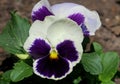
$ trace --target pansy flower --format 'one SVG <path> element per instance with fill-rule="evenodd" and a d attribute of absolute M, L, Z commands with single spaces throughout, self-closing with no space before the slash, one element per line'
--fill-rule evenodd
<path fill-rule="evenodd" d="M 75 22 L 67 18 L 63 18 L 59 19 L 57 17 L 53 16 L 48 16 L 43 20 L 45 21 L 35 20 L 33 23 L 29 31 L 29 36 L 24 44 L 24 48 L 30 55 L 34 60 L 33 65 L 33 67 L 34 73 L 43 78 L 46 78 L 55 80 L 59 80 L 65 77 L 72 72 L 73 67 L 78 63 L 79 63 L 83 52 L 83 49 L 81 44 L 83 40 L 83 33 L 81 29 Z"/>
<path fill-rule="evenodd" d="M 39 20 L 43 21 L 46 16 L 54 15 L 58 17 L 56 18 L 61 18 L 66 17 L 76 22 L 80 27 L 80 29 L 81 27 L 84 34 L 84 36 L 95 35 L 95 31 L 101 26 L 101 22 L 98 14 L 96 11 L 92 11 L 81 5 L 80 5 L 73 3 L 64 3 L 56 4 L 52 6 L 51 7 L 48 1 L 49 0 L 42 0 L 38 2 L 33 8 L 32 12 L 31 16 L 32 14 L 32 19 L 33 21 L 38 20 Z"/>

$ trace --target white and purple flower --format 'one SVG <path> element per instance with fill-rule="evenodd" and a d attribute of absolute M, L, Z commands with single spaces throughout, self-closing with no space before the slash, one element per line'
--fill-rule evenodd
<path fill-rule="evenodd" d="M 85 7 L 84 6 L 72 3 L 66 3 L 56 4 L 52 6 L 51 7 L 48 1 L 48 0 L 42 0 L 38 2 L 34 7 L 32 11 L 32 19 L 33 21 L 38 20 L 39 20 L 43 21 L 46 16 L 54 15 L 58 17 L 56 18 L 62 18 L 66 17 L 76 22 L 80 27 L 80 29 L 81 27 L 84 34 L 84 36 L 95 35 L 95 31 L 101 26 L 101 22 L 98 14 L 96 11 L 91 11 L 89 10 Z"/>
<path fill-rule="evenodd" d="M 24 48 L 30 55 L 34 60 L 33 65 L 33 67 L 34 73 L 43 78 L 46 78 L 55 80 L 59 80 L 65 77 L 72 72 L 73 67 L 78 63 L 80 62 L 83 51 L 82 44 L 83 38 L 83 34 L 81 28 L 73 21 L 67 18 L 62 18 L 60 19 L 55 16 L 45 16 L 47 17 L 43 20 L 45 21 L 35 20 L 31 27 L 29 31 L 29 36 L 24 44 Z"/>

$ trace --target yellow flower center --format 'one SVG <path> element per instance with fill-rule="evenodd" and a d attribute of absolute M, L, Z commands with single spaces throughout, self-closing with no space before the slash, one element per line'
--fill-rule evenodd
<path fill-rule="evenodd" d="M 50 59 L 58 59 L 58 53 L 54 50 L 53 49 L 50 53 L 50 57 L 49 55 Z"/>

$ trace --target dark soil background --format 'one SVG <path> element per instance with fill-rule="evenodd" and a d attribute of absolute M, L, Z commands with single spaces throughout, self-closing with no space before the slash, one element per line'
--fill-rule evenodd
<path fill-rule="evenodd" d="M 119 53 L 120 56 L 120 0 L 49 0 L 51 4 L 54 4 L 64 2 L 73 2 L 79 4 L 81 4 L 89 8 L 89 9 L 98 11 L 99 14 L 102 22 L 102 24 L 101 28 L 97 31 L 96 30 L 96 34 L 93 38 L 94 41 L 99 42 L 103 47 L 105 52 L 106 51 L 115 51 Z M 40 0 L 0 0 L 0 33 L 7 22 L 10 18 L 10 16 L 9 12 L 13 10 L 17 10 L 20 15 L 31 20 L 31 12 L 33 5 L 39 1 Z M 2 60 L 6 59 L 5 55 L 2 54 L 4 54 L 2 49 L 0 47 L 0 65 L 2 64 Z M 116 82 L 120 80 L 116 79 Z M 116 83 L 119 84 L 120 84 L 120 82 Z"/>

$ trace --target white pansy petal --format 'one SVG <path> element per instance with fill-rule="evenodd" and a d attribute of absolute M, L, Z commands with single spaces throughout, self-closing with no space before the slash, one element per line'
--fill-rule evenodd
<path fill-rule="evenodd" d="M 90 12 L 92 13 L 87 14 L 87 16 L 85 17 L 87 17 L 85 21 L 85 24 L 89 31 L 90 31 L 90 35 L 95 35 L 95 31 L 100 28 L 101 24 L 100 18 L 97 12 L 95 11 Z"/>
<path fill-rule="evenodd" d="M 100 28 L 101 24 L 100 18 L 97 12 L 95 11 L 91 11 L 89 10 L 85 7 L 81 5 L 77 6 L 76 6 L 72 8 L 71 8 L 67 14 L 68 14 L 68 16 L 73 13 L 83 14 L 81 15 L 83 15 L 85 19 L 83 23 L 84 23 L 90 34 L 90 35 L 94 35 L 96 30 Z M 78 23 L 80 21 L 72 19 L 74 20 L 74 21 Z M 82 18 L 81 17 L 81 19 L 82 19 Z"/>
<path fill-rule="evenodd" d="M 81 27 L 83 27 L 85 28 L 82 28 L 82 29 L 84 33 L 84 35 L 89 35 L 87 34 L 94 35 L 96 30 L 101 26 L 101 22 L 98 14 L 96 11 L 92 11 L 81 5 L 76 4 L 72 3 L 60 3 L 62 4 L 57 4 L 52 6 L 52 10 L 55 15 L 61 17 L 67 17 L 71 19 L 77 23 L 78 25 L 82 25 L 80 24 L 83 23 L 83 25 L 86 25 Z M 86 26 L 86 29 L 85 27 Z"/>
<path fill-rule="evenodd" d="M 49 4 L 48 0 L 42 0 L 40 1 L 33 7 L 32 14 L 31 13 L 32 19 L 33 21 L 38 20 L 39 20 L 43 21 L 46 16 L 53 15 L 50 8 L 50 4 Z"/>
<path fill-rule="evenodd" d="M 83 38 L 83 34 L 81 28 L 79 28 L 79 26 L 73 21 L 66 18 L 64 19 L 62 19 L 57 21 L 52 24 L 51 25 L 48 29 L 47 37 L 49 41 L 52 45 L 52 46 L 56 46 L 61 43 L 64 43 L 65 40 L 72 41 L 74 45 L 74 46 L 79 54 L 80 58 L 79 56 L 79 60 L 78 58 L 76 62 L 75 60 L 75 64 L 73 64 L 73 66 L 77 63 L 78 63 L 81 58 L 82 52 L 83 52 L 81 42 L 82 44 Z"/>
<path fill-rule="evenodd" d="M 58 16 L 62 16 L 67 17 L 63 14 L 68 12 L 66 11 L 68 11 L 72 8 L 76 6 L 77 6 L 77 4 L 71 3 L 62 3 L 60 4 L 56 4 L 52 6 L 51 7 L 52 12 L 56 15 Z"/>
<path fill-rule="evenodd" d="M 68 16 L 74 14 L 79 13 L 85 16 L 85 14 L 88 12 L 86 12 L 88 9 L 81 5 L 76 5 L 78 6 L 75 6 L 70 9 L 69 10 L 66 15 Z"/>
<path fill-rule="evenodd" d="M 30 29 L 29 32 L 30 35 L 35 35 L 40 36 L 44 38 L 46 38 L 46 35 L 48 27 L 55 21 L 57 21 L 55 20 L 59 19 L 54 16 L 47 16 L 44 21 L 41 21 L 37 20 L 32 24 Z"/>
<path fill-rule="evenodd" d="M 60 17 L 67 17 L 71 15 L 79 13 L 84 15 L 85 14 L 85 10 L 86 8 L 83 6 L 82 5 L 79 5 L 74 3 L 61 3 L 61 4 L 56 4 L 56 5 L 54 5 L 51 7 L 52 11 L 54 13 L 54 15 L 56 15 L 56 16 L 60 16 Z M 78 7 L 79 7 L 79 8 Z M 78 8 L 78 9 L 77 9 Z"/>
<path fill-rule="evenodd" d="M 77 24 L 73 21 L 66 18 L 62 18 L 64 19 L 60 19 L 51 24 L 48 29 L 47 34 L 48 39 L 52 42 L 51 43 L 55 45 L 59 42 L 61 42 L 68 39 L 69 41 L 69 39 L 73 41 L 81 43 L 83 40 L 83 35 L 82 31 Z"/>
<path fill-rule="evenodd" d="M 46 32 L 48 27 L 44 25 L 46 23 L 38 20 L 36 20 L 31 26 L 29 31 L 29 35 L 33 35 L 40 36 L 44 38 L 46 37 Z"/>
<path fill-rule="evenodd" d="M 50 4 L 49 4 L 48 0 L 41 0 L 36 4 L 35 5 L 33 8 L 33 11 L 31 12 L 36 11 L 41 7 L 44 6 L 48 8 L 50 8 Z"/>

